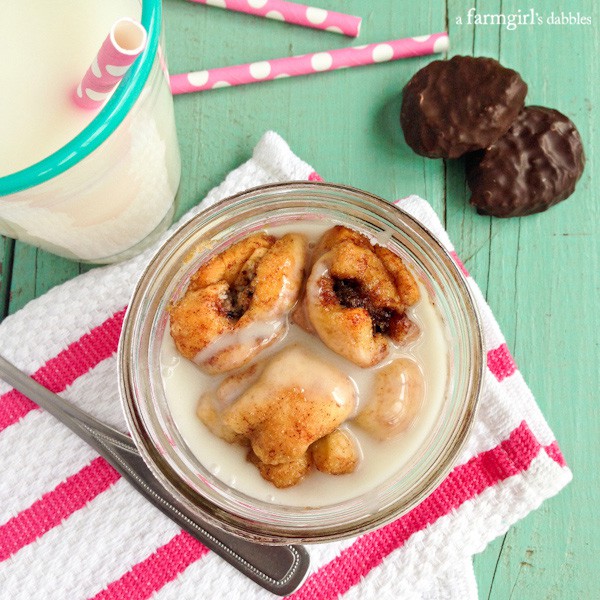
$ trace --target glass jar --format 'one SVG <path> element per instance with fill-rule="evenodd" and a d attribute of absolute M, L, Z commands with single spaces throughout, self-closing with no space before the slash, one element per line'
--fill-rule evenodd
<path fill-rule="evenodd" d="M 441 244 L 411 216 L 380 198 L 352 188 L 329 184 L 294 182 L 255 188 L 225 200 L 202 212 L 177 231 L 154 256 L 137 285 L 125 319 L 119 351 L 119 376 L 125 413 L 134 441 L 156 477 L 192 511 L 202 518 L 229 531 L 251 539 L 272 543 L 313 542 L 338 539 L 359 534 L 380 526 L 409 511 L 435 489 L 452 468 L 472 426 L 482 378 L 483 356 L 479 316 L 463 274 Z M 289 506 L 258 500 L 235 489 L 211 473 L 191 451 L 179 432 L 169 409 L 162 381 L 160 359 L 163 336 L 169 335 L 167 306 L 182 296 L 191 276 L 201 264 L 232 243 L 258 231 L 299 221 L 345 225 L 366 234 L 400 255 L 423 283 L 442 320 L 448 347 L 448 373 L 442 407 L 425 440 L 407 463 L 393 476 L 367 493 L 336 503 L 319 506 Z"/>
<path fill-rule="evenodd" d="M 148 34 L 146 48 L 134 63 L 107 102 L 89 124 L 63 147 L 33 165 L 0 178 L 0 233 L 74 260 L 92 263 L 112 263 L 135 255 L 153 243 L 170 225 L 174 217 L 181 170 L 173 107 L 164 50 L 162 0 L 141 0 L 141 22 Z"/>

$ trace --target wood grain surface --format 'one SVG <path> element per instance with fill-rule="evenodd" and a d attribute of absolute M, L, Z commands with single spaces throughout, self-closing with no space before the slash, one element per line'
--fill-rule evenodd
<path fill-rule="evenodd" d="M 165 0 L 165 29 L 171 73 L 235 64 L 449 30 L 451 53 L 493 57 L 518 70 L 529 85 L 528 104 L 547 105 L 567 114 L 580 129 L 587 155 L 587 167 L 574 195 L 548 212 L 520 219 L 501 220 L 477 215 L 469 205 L 462 161 L 427 160 L 412 153 L 404 142 L 398 121 L 402 87 L 432 56 L 177 97 L 175 106 L 183 169 L 178 215 L 199 201 L 226 173 L 248 158 L 259 137 L 269 128 L 281 134 L 298 155 L 310 163 L 328 181 L 357 186 L 390 200 L 415 193 L 427 198 L 444 222 L 465 264 L 481 287 L 504 332 L 510 348 L 549 423 L 574 474 L 574 482 L 474 558 L 480 598 L 494 600 L 600 599 L 599 555 L 600 521 L 598 514 L 600 420 L 598 406 L 600 349 L 598 298 L 600 291 L 600 204 L 597 191 L 600 4 L 592 0 L 478 0 L 371 0 L 320 0 L 320 6 L 364 17 L 359 40 L 174 0 Z M 0 318 L 15 312 L 34 297 L 90 268 L 4 238 L 0 242 Z M 523 15 L 533 10 L 544 19 L 542 24 L 517 26 L 514 30 L 495 24 L 468 25 L 466 18 L 470 7 L 480 14 Z M 561 13 L 591 17 L 591 24 L 549 24 L 547 18 Z"/>

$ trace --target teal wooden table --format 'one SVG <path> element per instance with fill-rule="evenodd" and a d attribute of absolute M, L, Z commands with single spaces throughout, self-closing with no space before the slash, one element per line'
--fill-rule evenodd
<path fill-rule="evenodd" d="M 276 131 L 328 181 L 350 184 L 392 200 L 415 192 L 428 199 L 445 224 L 464 262 L 482 289 L 503 330 L 511 350 L 557 438 L 574 475 L 574 482 L 474 558 L 480 598 L 495 600 L 600 599 L 600 579 L 597 566 L 600 533 L 597 494 L 600 489 L 598 394 L 600 389 L 600 326 L 598 314 L 600 238 L 600 205 L 596 194 L 599 78 L 599 4 L 593 0 L 531 0 L 429 0 L 418 2 L 403 0 L 320 0 L 322 6 L 364 17 L 359 40 L 174 0 L 165 0 L 167 50 L 172 73 L 228 65 L 449 30 L 452 54 L 486 55 L 518 70 L 529 85 L 528 103 L 554 107 L 570 116 L 581 132 L 589 161 L 574 196 L 546 213 L 519 219 L 500 220 L 477 215 L 468 205 L 463 162 L 422 159 L 405 145 L 398 123 L 401 89 L 413 73 L 433 58 L 427 57 L 178 97 L 175 106 L 183 164 L 179 215 L 196 203 L 233 168 L 248 158 L 254 145 L 268 128 Z M 34 297 L 90 268 L 5 238 L 0 245 L 0 318 L 15 312 Z M 541 24 L 508 27 L 482 15 L 525 15 L 533 11 L 543 19 Z M 481 16 L 478 25 L 467 22 L 469 8 Z M 561 24 L 549 23 L 557 15 Z"/>

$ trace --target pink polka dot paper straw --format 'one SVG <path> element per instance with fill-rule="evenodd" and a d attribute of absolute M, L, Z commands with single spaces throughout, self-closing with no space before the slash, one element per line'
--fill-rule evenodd
<path fill-rule="evenodd" d="M 146 46 L 147 36 L 146 31 L 140 23 L 129 18 L 122 18 L 114 24 L 100 49 L 73 95 L 74 100 L 78 106 L 87 109 L 97 109 L 101 107 L 107 98 L 124 76 L 131 65 Z"/>
<path fill-rule="evenodd" d="M 228 10 L 240 12 L 311 28 L 319 29 L 346 35 L 352 37 L 357 37 L 360 31 L 361 21 L 360 17 L 345 14 L 283 0 L 189 0 L 196 3 L 220 7 Z"/>
<path fill-rule="evenodd" d="M 287 77 L 291 77 L 351 67 L 367 65 L 442 52 L 449 49 L 449 39 L 447 33 L 443 32 L 430 35 L 385 42 L 270 60 L 188 73 L 171 75 L 170 80 L 171 90 L 174 95 L 231 86 L 241 85 Z"/>

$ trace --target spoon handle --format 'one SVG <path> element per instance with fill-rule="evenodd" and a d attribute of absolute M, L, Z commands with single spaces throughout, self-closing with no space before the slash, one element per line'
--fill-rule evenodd
<path fill-rule="evenodd" d="M 29 398 L 64 424 L 96 450 L 102 456 L 139 492 L 150 502 L 185 530 L 249 578 L 271 592 L 280 595 L 288 595 L 299 587 L 303 581 L 309 566 L 309 556 L 303 546 L 277 546 L 255 543 L 231 534 L 199 520 L 165 490 L 152 474 L 129 437 L 93 417 L 41 385 L 0 355 L 0 378 Z"/>

